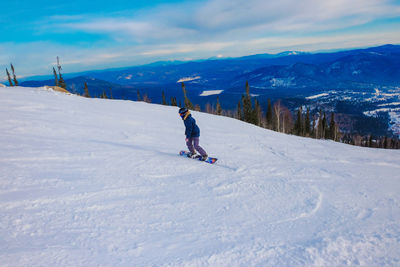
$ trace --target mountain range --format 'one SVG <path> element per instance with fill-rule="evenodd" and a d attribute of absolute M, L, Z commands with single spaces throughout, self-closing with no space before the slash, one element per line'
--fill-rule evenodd
<path fill-rule="evenodd" d="M 338 106 L 353 106 L 353 108 L 347 108 L 346 115 L 357 115 L 352 118 L 359 122 L 369 118 L 374 121 L 374 116 L 367 116 L 365 112 L 372 112 L 378 109 L 379 105 L 388 105 L 400 102 L 400 45 L 385 45 L 364 49 L 348 50 L 329 53 L 309 53 L 290 51 L 274 55 L 268 54 L 262 54 L 236 58 L 212 59 L 188 62 L 159 62 L 147 65 L 115 69 L 93 71 L 65 75 L 68 88 L 71 92 L 83 93 L 84 82 L 87 82 L 91 96 L 99 96 L 104 92 L 109 95 L 112 93 L 114 98 L 136 100 L 138 89 L 142 95 L 146 94 L 154 103 L 161 103 L 162 90 L 168 99 L 175 97 L 182 102 L 183 96 L 180 83 L 184 82 L 190 99 L 195 103 L 203 107 L 208 103 L 214 104 L 218 95 L 224 109 L 234 109 L 245 90 L 246 80 L 250 85 L 250 90 L 253 96 L 257 96 L 260 103 L 265 106 L 268 98 L 273 101 L 279 99 L 292 111 L 303 105 L 308 105 L 314 108 L 310 111 L 316 113 L 321 106 L 330 111 L 343 112 Z M 386 120 L 378 130 L 374 127 L 366 127 L 361 131 L 355 127 L 343 130 L 371 134 L 383 135 L 393 133 L 392 125 L 397 126 L 397 109 L 394 118 L 386 116 Z M 23 82 L 22 86 L 32 86 L 53 85 L 55 80 L 31 80 Z M 375 96 L 377 90 L 384 95 L 380 98 Z M 324 94 L 322 98 L 309 96 Z"/>

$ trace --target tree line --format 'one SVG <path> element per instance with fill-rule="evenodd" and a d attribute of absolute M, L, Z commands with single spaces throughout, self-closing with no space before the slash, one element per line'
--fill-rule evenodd
<path fill-rule="evenodd" d="M 245 93 L 238 102 L 236 110 L 225 110 L 222 108 L 218 96 L 214 107 L 207 103 L 204 111 L 208 113 L 226 116 L 234 118 L 268 129 L 288 134 L 318 139 L 327 139 L 352 145 L 379 148 L 400 149 L 400 142 L 398 138 L 393 138 L 385 136 L 377 137 L 373 137 L 372 135 L 364 136 L 357 134 L 342 133 L 336 120 L 334 111 L 328 114 L 321 108 L 312 116 L 309 107 L 299 107 L 294 115 L 279 99 L 273 104 L 269 98 L 267 101 L 267 108 L 264 110 L 258 99 L 251 96 L 249 83 L 246 82 Z M 200 105 L 194 105 L 187 96 L 186 87 L 182 81 L 182 92 L 183 90 L 184 103 L 178 103 L 176 97 L 171 97 L 170 105 L 182 107 L 183 106 L 192 110 L 201 111 Z M 162 105 L 169 105 L 166 100 L 165 93 L 162 91 Z"/>

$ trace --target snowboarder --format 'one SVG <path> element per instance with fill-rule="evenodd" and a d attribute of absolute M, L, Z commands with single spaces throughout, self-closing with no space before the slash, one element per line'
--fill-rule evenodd
<path fill-rule="evenodd" d="M 185 125 L 186 144 L 190 152 L 188 155 L 188 157 L 196 158 L 196 151 L 200 154 L 201 158 L 201 160 L 205 161 L 208 157 L 208 156 L 206 152 L 199 144 L 200 130 L 190 112 L 188 109 L 183 107 L 179 109 L 179 113 Z"/>

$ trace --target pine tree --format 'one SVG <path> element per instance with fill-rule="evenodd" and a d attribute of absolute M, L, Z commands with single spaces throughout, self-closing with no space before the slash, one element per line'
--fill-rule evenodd
<path fill-rule="evenodd" d="M 311 134 L 310 127 L 310 110 L 311 109 L 307 108 L 306 116 L 304 124 L 304 132 L 306 136 L 309 136 Z"/>
<path fill-rule="evenodd" d="M 84 86 L 84 97 L 90 98 L 90 96 L 87 84 L 85 81 Z"/>
<path fill-rule="evenodd" d="M 13 64 L 11 64 L 11 68 L 13 75 L 14 86 L 18 86 L 19 84 L 16 77 L 15 70 Z"/>
<path fill-rule="evenodd" d="M 137 101 L 142 101 L 141 95 L 139 90 L 137 90 Z"/>
<path fill-rule="evenodd" d="M 8 80 L 10 87 L 14 86 L 9 72 L 7 68 L 6 67 L 6 71 L 8 79 Z"/>
<path fill-rule="evenodd" d="M 67 88 L 66 84 L 63 78 L 61 73 L 58 75 L 60 75 L 59 82 L 59 86 L 65 89 Z"/>
<path fill-rule="evenodd" d="M 110 90 L 110 99 L 114 99 L 112 92 L 112 88 L 110 86 L 109 92 Z"/>
<path fill-rule="evenodd" d="M 251 98 L 249 90 L 249 84 L 247 80 L 246 82 L 246 95 L 242 96 L 243 108 L 243 117 L 245 122 L 256 124 L 255 119 L 254 112 L 252 106 Z"/>
<path fill-rule="evenodd" d="M 336 128 L 336 124 L 334 118 L 334 114 L 332 111 L 331 115 L 331 119 L 329 129 L 329 138 L 336 141 L 336 132 L 337 132 Z"/>
<path fill-rule="evenodd" d="M 324 139 L 326 138 L 327 128 L 326 116 L 325 112 L 324 112 L 322 120 L 322 130 L 321 135 L 322 133 L 322 138 Z"/>
<path fill-rule="evenodd" d="M 171 97 L 171 106 L 177 106 L 177 101 L 176 97 Z"/>
<path fill-rule="evenodd" d="M 167 105 L 166 97 L 164 91 L 162 91 L 162 105 Z"/>
<path fill-rule="evenodd" d="M 255 99 L 255 107 L 253 111 L 253 118 L 254 124 L 257 124 L 255 125 L 261 126 L 261 108 L 259 103 L 257 99 Z"/>
<path fill-rule="evenodd" d="M 59 86 L 59 83 L 57 73 L 54 67 L 53 68 L 53 72 L 55 79 L 55 85 L 58 86 Z"/>
<path fill-rule="evenodd" d="M 389 137 L 385 136 L 383 144 L 383 148 L 387 149 L 389 147 L 388 144 L 388 138 Z"/>
<path fill-rule="evenodd" d="M 59 74 L 59 78 L 58 82 L 59 86 L 65 89 L 67 89 L 67 86 L 62 76 L 61 72 L 62 68 L 59 61 L 59 57 L 57 55 L 57 66 Z"/>
<path fill-rule="evenodd" d="M 294 127 L 294 133 L 299 136 L 302 136 L 303 134 L 303 127 L 302 112 L 302 108 L 300 107 L 297 112 L 297 116 Z"/>
<path fill-rule="evenodd" d="M 218 115 L 222 115 L 222 108 L 219 101 L 219 97 L 217 97 L 216 110 L 216 114 Z"/>
<path fill-rule="evenodd" d="M 323 120 L 322 109 L 320 109 L 318 121 L 318 124 L 316 130 L 316 138 L 319 139 L 324 138 L 324 131 Z"/>
<path fill-rule="evenodd" d="M 237 117 L 239 120 L 243 120 L 243 114 L 241 105 L 241 101 L 238 102 L 237 111 Z"/>
<path fill-rule="evenodd" d="M 193 110 L 193 105 L 192 103 L 187 96 L 185 84 L 184 86 L 184 82 L 181 83 L 184 96 L 184 100 L 185 106 L 187 109 Z"/>
<path fill-rule="evenodd" d="M 311 137 L 313 138 L 317 138 L 316 135 L 316 120 L 314 115 L 313 120 L 313 122 L 311 132 Z"/>

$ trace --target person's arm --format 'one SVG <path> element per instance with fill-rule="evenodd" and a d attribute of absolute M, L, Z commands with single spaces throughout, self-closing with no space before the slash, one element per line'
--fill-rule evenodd
<path fill-rule="evenodd" d="M 192 121 L 189 119 L 185 120 L 184 123 L 186 128 L 185 133 L 187 139 L 190 138 L 192 133 L 193 127 Z"/>

